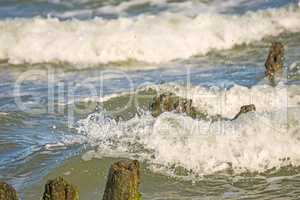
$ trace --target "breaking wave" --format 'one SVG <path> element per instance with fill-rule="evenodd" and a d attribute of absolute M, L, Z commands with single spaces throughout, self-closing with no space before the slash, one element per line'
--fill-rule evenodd
<path fill-rule="evenodd" d="M 158 15 L 140 15 L 136 17 L 121 17 L 111 20 L 99 18 L 82 21 L 74 19 L 63 21 L 56 18 L 43 18 L 37 17 L 30 19 L 8 19 L 0 21 L 0 60 L 8 60 L 9 63 L 16 64 L 24 63 L 63 62 L 74 64 L 93 65 L 133 60 L 150 63 L 163 63 L 178 59 L 186 59 L 195 55 L 202 55 L 214 50 L 230 49 L 236 45 L 249 43 L 260 40 L 268 36 L 276 36 L 285 32 L 300 32 L 300 8 L 292 6 L 282 8 L 262 10 L 255 12 L 248 12 L 242 15 L 228 14 L 222 14 L 215 12 L 202 13 L 191 17 L 184 14 L 176 14 L 169 12 L 163 12 Z"/>
<path fill-rule="evenodd" d="M 193 99 L 194 104 L 197 108 L 206 109 L 209 114 L 220 114 L 229 117 L 238 112 L 240 106 L 251 103 L 256 105 L 257 111 L 241 115 L 237 120 L 225 120 L 216 122 L 193 119 L 185 115 L 170 112 L 164 113 L 157 118 L 152 117 L 150 113 L 146 112 L 140 116 L 137 115 L 128 121 L 116 121 L 108 117 L 104 111 L 95 113 L 78 122 L 77 127 L 78 132 L 86 137 L 86 142 L 96 149 L 86 153 L 82 158 L 87 159 L 94 157 L 124 157 L 137 158 L 147 162 L 151 170 L 176 176 L 182 167 L 188 175 L 204 175 L 231 170 L 237 173 L 249 172 L 263 172 L 273 168 L 278 169 L 285 166 L 300 166 L 300 156 L 299 150 L 300 142 L 300 117 L 299 113 L 300 95 L 299 87 L 282 85 L 275 88 L 265 85 L 249 87 L 235 86 L 228 90 L 220 89 L 207 89 L 199 87 L 186 88 L 163 85 L 159 89 L 175 92 L 179 95 L 183 95 Z M 203 94 L 199 96 L 195 94 Z"/>

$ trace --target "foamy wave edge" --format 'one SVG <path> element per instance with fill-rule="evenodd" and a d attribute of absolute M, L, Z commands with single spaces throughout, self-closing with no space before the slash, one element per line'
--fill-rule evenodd
<path fill-rule="evenodd" d="M 285 8 L 271 9 L 255 12 L 249 12 L 243 15 L 228 15 L 213 13 L 204 13 L 192 18 L 179 14 L 165 13 L 156 16 L 148 15 L 143 15 L 133 18 L 121 18 L 114 20 L 106 20 L 98 18 L 86 21 L 74 20 L 61 21 L 56 18 L 11 19 L 0 22 L 0 60 L 8 60 L 9 63 L 16 64 L 24 63 L 63 62 L 74 64 L 84 64 L 93 65 L 134 60 L 150 63 L 162 63 L 171 61 L 175 59 L 186 59 L 192 56 L 205 54 L 213 50 L 229 49 L 240 44 L 248 44 L 254 41 L 258 41 L 268 36 L 276 36 L 285 32 L 300 32 L 300 8 L 290 6 Z"/>
<path fill-rule="evenodd" d="M 251 172 L 264 172 L 273 168 L 278 169 L 285 166 L 300 166 L 300 160 L 299 148 L 300 142 L 299 137 L 300 123 L 299 109 L 300 95 L 298 86 L 280 86 L 274 87 L 264 85 L 251 88 L 236 86 L 228 90 L 210 90 L 199 87 L 188 88 L 162 85 L 160 89 L 174 92 L 178 95 L 186 95 L 190 97 L 198 108 L 206 108 L 210 114 L 220 113 L 227 117 L 238 111 L 240 106 L 250 103 L 256 104 L 257 108 L 256 112 L 245 114 L 233 121 L 228 120 L 218 123 L 193 119 L 185 115 L 173 113 L 165 113 L 154 119 L 148 112 L 141 116 L 137 116 L 127 121 L 118 122 L 106 118 L 102 112 L 92 114 L 88 117 L 78 122 L 78 132 L 86 136 L 87 142 L 97 150 L 89 152 L 83 156 L 84 160 L 94 157 L 125 157 L 138 158 L 149 163 L 150 169 L 157 172 L 165 173 L 172 176 L 176 176 L 178 167 L 182 167 L 188 171 L 190 179 L 195 175 L 208 175 L 230 169 L 236 173 Z"/>

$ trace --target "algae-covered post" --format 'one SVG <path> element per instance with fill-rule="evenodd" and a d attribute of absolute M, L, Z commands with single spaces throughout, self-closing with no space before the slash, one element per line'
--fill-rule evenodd
<path fill-rule="evenodd" d="M 152 114 L 152 116 L 157 117 L 164 112 L 167 112 L 174 111 L 177 113 L 184 113 L 189 116 L 195 119 L 207 120 L 211 120 L 213 122 L 221 120 L 229 120 L 228 118 L 223 117 L 220 115 L 211 116 L 205 111 L 200 111 L 195 107 L 192 105 L 192 101 L 191 99 L 187 99 L 177 96 L 173 93 L 167 92 L 164 93 L 159 95 L 155 97 L 154 97 L 153 101 L 150 105 L 150 109 Z M 254 103 L 249 105 L 245 105 L 241 107 L 239 113 L 236 114 L 234 118 L 230 119 L 234 120 L 238 118 L 241 114 L 253 111 L 257 111 L 256 110 Z"/>
<path fill-rule="evenodd" d="M 18 200 L 18 196 L 16 191 L 13 187 L 8 184 L 4 182 L 1 182 L 0 180 L 0 200 Z"/>
<path fill-rule="evenodd" d="M 112 164 L 112 165 L 110 169 L 106 186 L 103 197 L 103 200 L 140 200 L 141 196 L 139 190 L 140 181 L 139 162 L 135 160 L 123 160 Z"/>
<path fill-rule="evenodd" d="M 43 196 L 43 200 L 79 200 L 79 196 L 77 188 L 69 183 L 61 177 L 58 177 L 58 178 L 48 181 L 46 185 L 45 186 L 45 191 Z"/>
<path fill-rule="evenodd" d="M 150 105 L 150 109 L 152 114 L 152 116 L 157 117 L 164 112 L 169 112 L 174 111 L 177 113 L 184 113 L 193 118 L 206 119 L 208 117 L 206 112 L 202 112 L 197 110 L 196 109 L 192 104 L 192 100 L 190 99 L 180 97 L 170 92 L 165 92 L 165 93 L 158 95 L 154 97 L 153 101 Z"/>
<path fill-rule="evenodd" d="M 284 51 L 284 47 L 282 43 L 278 42 L 274 42 L 271 47 L 269 51 L 269 53 L 266 61 L 265 63 L 266 71 L 265 73 L 267 77 L 268 75 L 269 80 L 273 82 L 276 75 L 278 75 L 282 73 L 283 71 L 283 67 Z"/>

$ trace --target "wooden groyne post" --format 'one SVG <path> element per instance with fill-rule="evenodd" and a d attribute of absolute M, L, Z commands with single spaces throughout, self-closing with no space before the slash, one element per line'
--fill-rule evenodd
<path fill-rule="evenodd" d="M 273 42 L 270 48 L 268 56 L 265 63 L 266 71 L 265 73 L 271 82 L 274 82 L 275 76 L 281 74 L 282 74 L 284 66 L 284 47 L 282 43 L 278 42 Z"/>
<path fill-rule="evenodd" d="M 56 179 L 48 181 L 46 185 L 45 186 L 45 191 L 42 199 L 45 200 L 79 200 L 79 196 L 78 189 L 74 186 L 69 183 L 64 179 L 61 177 L 56 178 Z"/>
<path fill-rule="evenodd" d="M 103 200 L 141 200 L 141 195 L 139 191 L 140 179 L 140 163 L 136 160 L 121 160 L 111 165 L 109 172 L 105 190 L 103 196 Z M 45 186 L 45 190 L 41 200 L 79 200 L 79 193 L 77 187 L 74 186 L 61 177 L 48 181 Z M 16 191 L 13 187 L 6 183 L 0 181 L 0 200 L 17 200 L 19 199 Z"/>
<path fill-rule="evenodd" d="M 4 182 L 0 181 L 0 200 L 17 200 L 19 199 L 16 191 L 13 187 L 8 184 Z"/>
<path fill-rule="evenodd" d="M 106 185 L 105 192 L 104 190 L 103 200 L 141 200 L 141 195 L 139 191 L 140 179 L 139 162 L 136 160 L 123 160 L 112 164 L 112 165 L 109 171 L 108 178 Z"/>

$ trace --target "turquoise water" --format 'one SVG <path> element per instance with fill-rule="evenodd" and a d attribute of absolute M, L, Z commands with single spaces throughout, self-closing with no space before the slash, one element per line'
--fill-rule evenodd
<path fill-rule="evenodd" d="M 42 184 L 49 178 L 61 175 L 80 186 L 82 199 L 93 199 L 102 194 L 108 168 L 111 163 L 119 158 L 133 158 L 141 160 L 143 177 L 141 188 L 144 199 L 298 199 L 299 178 L 298 167 L 300 163 L 299 144 L 299 120 L 300 90 L 299 86 L 300 48 L 299 26 L 300 14 L 297 1 L 211 1 L 78 1 L 54 1 L 0 1 L 0 39 L 1 43 L 0 54 L 0 179 L 11 183 L 18 191 L 23 199 L 37 199 L 43 189 Z M 248 114 L 233 122 L 225 122 L 220 129 L 214 124 L 192 119 L 181 114 L 167 113 L 155 120 L 148 112 L 149 99 L 142 99 L 133 107 L 125 107 L 133 93 L 150 87 L 160 91 L 172 91 L 181 96 L 191 98 L 196 107 L 206 110 L 210 115 L 219 114 L 229 118 L 239 111 L 240 106 L 251 103 L 256 104 L 257 112 Z M 270 45 L 275 40 L 285 44 L 285 72 L 277 87 L 272 87 L 264 77 L 264 64 Z M 121 121 L 114 120 L 114 116 L 122 116 Z"/>

